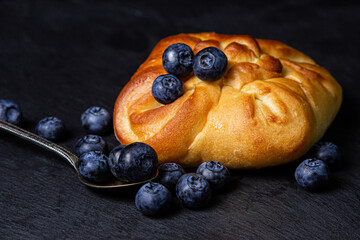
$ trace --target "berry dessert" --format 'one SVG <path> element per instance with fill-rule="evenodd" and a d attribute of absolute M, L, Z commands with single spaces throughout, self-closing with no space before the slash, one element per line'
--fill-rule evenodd
<path fill-rule="evenodd" d="M 104 139 L 101 137 L 97 135 L 87 135 L 77 140 L 75 147 L 75 152 L 77 156 L 81 156 L 83 154 L 87 152 L 94 151 L 106 152 L 107 145 Z"/>
<path fill-rule="evenodd" d="M 326 187 L 326 186 L 329 181 L 329 169 L 327 164 L 321 160 L 317 159 L 306 159 L 298 166 L 295 172 L 295 178 L 298 184 L 303 188 L 307 190 L 316 191 L 321 190 Z"/>
<path fill-rule="evenodd" d="M 192 68 L 194 55 L 192 50 L 188 45 L 181 43 L 177 43 L 171 45 L 167 47 L 163 54 L 162 59 L 163 66 L 166 71 L 171 74 L 173 74 L 180 78 L 185 77 L 191 73 L 192 72 Z"/>
<path fill-rule="evenodd" d="M 336 163 L 341 157 L 341 155 L 338 146 L 333 143 L 329 142 L 322 142 L 318 144 L 316 148 L 317 150 L 315 154 L 315 158 L 322 160 L 330 166 Z"/>
<path fill-rule="evenodd" d="M 108 179 L 109 175 L 109 171 L 107 163 L 107 157 L 100 151 L 91 151 L 86 153 L 85 153 L 80 156 L 78 162 L 78 169 L 79 173 L 81 176 L 89 181 L 94 182 L 100 183 L 105 181 Z"/>
<path fill-rule="evenodd" d="M 59 118 L 50 116 L 51 117 L 46 117 L 40 120 L 37 124 L 35 130 L 36 134 L 42 137 L 51 141 L 56 141 L 60 140 L 63 136 L 65 131 L 65 127 L 63 123 Z"/>
<path fill-rule="evenodd" d="M 22 112 L 18 104 L 11 100 L 7 99 L 0 99 L 0 119 L 4 121 L 8 122 L 15 125 L 20 125 L 20 124 L 22 120 Z"/>
<path fill-rule="evenodd" d="M 152 94 L 155 99 L 160 103 L 165 104 L 170 104 L 183 95 L 184 91 L 182 82 L 174 75 L 170 74 L 165 74 L 167 75 L 162 75 L 155 79 L 155 80 L 152 87 Z"/>
<path fill-rule="evenodd" d="M 111 122 L 111 117 L 108 111 L 105 109 L 101 107 L 94 106 L 89 108 L 81 115 L 81 123 L 85 130 L 90 133 L 97 134 L 102 134 L 109 130 Z"/>
<path fill-rule="evenodd" d="M 136 194 L 135 201 L 136 208 L 145 215 L 151 215 L 149 216 L 158 215 L 165 212 L 170 207 L 172 198 L 171 194 L 166 187 L 158 183 L 150 182 L 143 185 Z"/>
<path fill-rule="evenodd" d="M 255 169 L 283 164 L 298 159 L 310 149 L 324 134 L 339 110 L 342 100 L 342 88 L 325 68 L 321 67 L 303 53 L 279 41 L 258 39 L 245 35 L 225 35 L 213 33 L 200 33 L 196 34 L 180 34 L 163 39 L 156 45 L 151 53 L 119 94 L 114 107 L 114 130 L 117 138 L 123 145 L 135 142 L 143 142 L 154 148 L 158 155 L 159 163 L 176 162 L 185 167 L 198 167 L 202 162 L 217 161 L 230 169 Z M 170 97 L 166 95 L 171 101 L 162 102 L 157 100 L 152 88 L 160 76 L 168 74 L 168 63 L 163 61 L 163 56 L 168 57 L 167 48 L 175 44 L 187 44 L 194 54 L 193 73 L 183 79 L 183 94 L 179 95 L 169 90 Z"/>
<path fill-rule="evenodd" d="M 154 176 L 157 170 L 158 166 L 158 160 L 157 155 L 153 148 L 146 144 L 140 142 L 136 142 L 131 144 L 124 147 L 121 151 L 118 161 L 113 164 L 118 166 L 112 169 L 116 170 L 115 176 L 120 180 L 126 182 L 139 182 L 147 180 Z"/>
<path fill-rule="evenodd" d="M 159 173 L 156 179 L 156 181 L 165 186 L 169 191 L 174 192 L 176 184 L 179 179 L 185 172 L 184 170 L 179 164 L 175 163 L 164 163 L 166 164 L 162 164 L 159 168 Z"/>
<path fill-rule="evenodd" d="M 177 183 L 176 188 L 176 195 L 183 205 L 189 208 L 197 208 L 204 207 L 208 203 L 212 196 L 212 191 L 208 182 L 202 175 L 195 173 L 188 173 L 181 176 Z"/>
<path fill-rule="evenodd" d="M 230 174 L 228 170 L 224 165 L 219 162 L 215 161 L 211 161 L 203 163 L 197 168 L 196 174 L 197 173 L 203 175 L 210 184 L 213 190 L 219 190 L 223 188 L 229 180 L 230 178 Z"/>

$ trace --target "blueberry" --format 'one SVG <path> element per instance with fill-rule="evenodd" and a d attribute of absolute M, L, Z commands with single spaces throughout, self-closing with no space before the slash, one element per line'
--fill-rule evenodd
<path fill-rule="evenodd" d="M 201 175 L 196 173 L 189 173 L 181 176 L 177 183 L 176 188 L 176 194 L 178 198 L 182 203 L 185 206 L 189 208 L 199 208 L 204 206 L 208 203 L 212 196 L 212 193 L 209 182 Z"/>
<path fill-rule="evenodd" d="M 181 43 L 177 43 L 171 45 L 167 47 L 163 54 L 162 59 L 163 66 L 166 71 L 171 74 L 173 74 L 180 78 L 185 77 L 191 73 L 192 69 L 194 55 L 192 50 L 188 45 Z"/>
<path fill-rule="evenodd" d="M 158 160 L 157 155 L 154 149 L 148 145 L 144 143 L 139 142 L 135 142 L 124 147 L 121 151 L 120 156 L 118 160 L 118 164 L 119 170 L 115 176 L 120 180 L 126 182 L 139 182 L 147 180 L 154 176 L 157 170 L 158 166 Z"/>
<path fill-rule="evenodd" d="M 159 174 L 157 178 L 156 177 L 156 181 L 165 186 L 169 191 L 173 192 L 175 191 L 175 187 L 178 180 L 185 172 L 184 170 L 179 164 L 175 163 L 164 163 L 166 164 L 162 164 L 159 168 Z"/>
<path fill-rule="evenodd" d="M 87 152 L 93 151 L 97 151 L 106 152 L 106 149 L 107 145 L 103 138 L 97 135 L 87 135 L 77 140 L 75 147 L 75 153 L 79 156 Z"/>
<path fill-rule="evenodd" d="M 165 74 L 167 75 L 161 75 L 154 80 L 152 88 L 152 94 L 155 99 L 160 103 L 165 104 L 169 104 L 173 102 L 184 94 L 184 90 L 182 82 L 174 75 L 170 74 Z"/>
<path fill-rule="evenodd" d="M 307 190 L 315 191 L 323 189 L 327 184 L 329 180 L 329 169 L 327 164 L 321 160 L 317 159 L 306 159 L 296 168 L 295 175 L 296 180 L 299 185 L 303 188 Z"/>
<path fill-rule="evenodd" d="M 90 133 L 99 134 L 105 133 L 110 127 L 111 121 L 111 117 L 108 111 L 105 109 L 101 107 L 94 106 L 89 108 L 81 115 L 81 122 L 86 131 Z"/>
<path fill-rule="evenodd" d="M 37 124 L 35 130 L 36 134 L 51 141 L 56 141 L 60 140 L 63 136 L 65 131 L 65 127 L 63 123 L 59 118 L 50 116 L 51 117 L 46 117 L 40 120 Z"/>
<path fill-rule="evenodd" d="M 22 120 L 22 112 L 18 104 L 11 100 L 7 99 L 0 99 L 0 119 L 4 121 L 8 122 L 15 125 L 20 125 L 20 124 Z"/>
<path fill-rule="evenodd" d="M 330 166 L 332 165 L 341 158 L 341 155 L 338 146 L 333 143 L 329 142 L 323 142 L 318 144 L 317 145 L 317 150 L 315 154 L 315 158 L 322 160 Z"/>
<path fill-rule="evenodd" d="M 127 145 L 120 145 L 114 148 L 113 148 L 109 155 L 108 161 L 108 165 L 110 170 L 114 177 L 118 178 L 121 176 L 118 176 L 119 172 L 120 172 L 119 165 L 119 159 L 121 152 L 124 148 Z"/>
<path fill-rule="evenodd" d="M 210 82 L 218 80 L 224 75 L 226 70 L 228 61 L 226 56 L 220 49 L 213 47 L 209 47 L 202 50 L 195 55 L 194 59 L 193 70 L 195 75 L 201 80 Z"/>
<path fill-rule="evenodd" d="M 107 180 L 109 176 L 109 171 L 107 163 L 107 157 L 100 151 L 91 151 L 81 155 L 78 161 L 78 170 L 80 175 L 84 178 L 90 181 L 95 182 L 103 182 Z"/>
<path fill-rule="evenodd" d="M 137 209 L 143 214 L 152 216 L 154 215 L 158 215 L 165 212 L 171 206 L 171 202 L 172 198 L 171 194 L 166 187 L 158 183 L 148 182 L 141 187 L 137 193 L 135 199 L 135 204 Z"/>
<path fill-rule="evenodd" d="M 200 165 L 197 169 L 196 173 L 203 175 L 210 184 L 213 190 L 219 190 L 223 188 L 228 181 L 230 177 L 230 174 L 228 170 L 224 165 L 219 162 L 215 161 L 208 161 L 210 162 L 205 162 Z"/>

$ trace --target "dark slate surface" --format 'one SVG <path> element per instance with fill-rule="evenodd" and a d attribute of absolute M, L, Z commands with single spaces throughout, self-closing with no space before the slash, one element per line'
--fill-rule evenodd
<path fill-rule="evenodd" d="M 209 3 L 181 2 L 175 6 L 157 1 L 48 1 L 0 1 L 0 98 L 12 98 L 22 106 L 25 119 L 24 128 L 33 130 L 37 121 L 45 116 L 54 115 L 64 120 L 68 130 L 67 138 L 59 144 L 72 149 L 77 138 L 86 134 L 80 125 L 79 115 L 89 106 L 100 105 L 111 110 L 119 92 L 158 41 L 166 36 L 182 32 L 212 31 L 230 34 L 250 34 L 259 38 L 280 40 L 306 53 L 331 72 L 343 87 L 344 99 L 340 113 L 323 139 L 338 143 L 343 152 L 343 164 L 333 171 L 333 182 L 329 190 L 319 193 L 310 193 L 299 188 L 294 181 L 293 173 L 298 162 L 275 168 L 256 171 L 232 171 L 233 178 L 230 189 L 224 193 L 216 196 L 208 208 L 194 211 L 176 205 L 171 212 L 161 218 L 149 218 L 142 215 L 134 208 L 135 188 L 114 192 L 94 191 L 81 185 L 69 165 L 57 156 L 5 133 L 0 132 L 0 239 L 9 239 L 234 239 L 359 239 L 360 205 L 359 117 L 360 7 L 359 1 L 241 1 Z M 110 133 L 104 137 L 112 148 L 117 144 L 114 136 Z"/>

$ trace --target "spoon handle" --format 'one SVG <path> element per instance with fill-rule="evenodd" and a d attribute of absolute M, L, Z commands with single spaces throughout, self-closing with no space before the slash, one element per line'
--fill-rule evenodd
<path fill-rule="evenodd" d="M 19 127 L 4 121 L 0 120 L 0 129 L 4 130 L 14 135 L 24 139 L 30 142 L 40 146 L 55 153 L 59 155 L 68 161 L 74 168 L 77 172 L 77 169 L 76 164 L 78 159 L 76 155 L 71 152 L 67 149 L 50 141 L 39 136 L 35 134 L 25 130 Z"/>

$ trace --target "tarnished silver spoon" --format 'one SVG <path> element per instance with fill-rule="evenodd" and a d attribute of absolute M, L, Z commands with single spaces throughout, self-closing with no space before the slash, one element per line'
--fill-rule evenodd
<path fill-rule="evenodd" d="M 75 170 L 81 183 L 85 184 L 85 185 L 93 188 L 104 189 L 108 189 L 128 187 L 145 183 L 152 180 L 158 176 L 158 170 L 154 177 L 150 179 L 140 182 L 134 182 L 130 183 L 122 182 L 118 180 L 114 180 L 109 182 L 103 183 L 93 183 L 83 178 L 79 173 L 77 167 L 78 157 L 67 149 L 35 134 L 25 130 L 19 127 L 4 121 L 0 120 L 0 129 L 4 130 L 10 133 L 42 147 L 55 153 L 59 155 L 70 163 Z"/>

